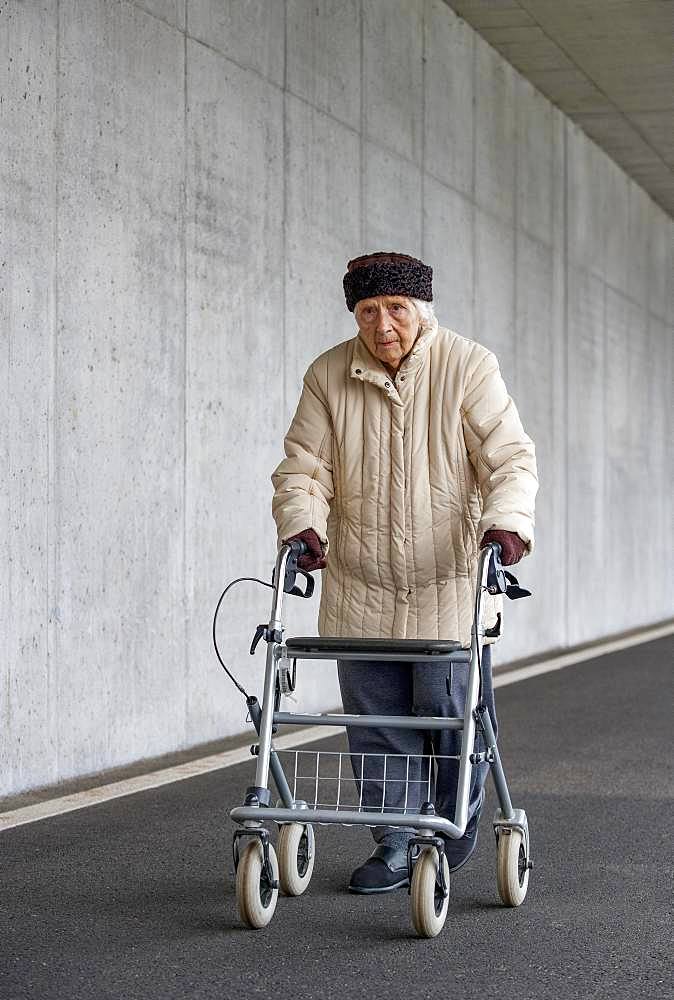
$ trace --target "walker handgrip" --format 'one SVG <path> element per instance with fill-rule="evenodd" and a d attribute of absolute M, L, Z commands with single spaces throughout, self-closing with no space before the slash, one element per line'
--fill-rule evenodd
<path fill-rule="evenodd" d="M 293 539 L 286 542 L 286 543 L 296 557 L 300 557 L 309 552 L 309 546 L 304 540 L 298 539 Z"/>
<path fill-rule="evenodd" d="M 286 561 L 283 589 L 285 593 L 304 598 L 310 598 L 314 590 L 314 580 L 309 573 L 298 566 L 298 559 L 303 555 L 309 552 L 309 546 L 302 540 L 294 539 L 286 543 L 291 550 Z M 306 579 L 306 586 L 304 591 L 296 585 L 296 578 L 299 573 Z"/>

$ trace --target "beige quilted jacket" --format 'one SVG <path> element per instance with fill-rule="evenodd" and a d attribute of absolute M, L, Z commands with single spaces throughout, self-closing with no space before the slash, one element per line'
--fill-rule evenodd
<path fill-rule="evenodd" d="M 516 532 L 533 549 L 534 501 L 538 486 L 534 448 L 502 379 L 495 356 L 482 346 L 438 325 L 436 319 L 424 329 L 394 379 L 371 354 L 358 336 L 325 352 L 308 367 L 298 407 L 285 439 L 285 458 L 271 475 L 275 489 L 272 506 L 280 541 L 311 526 L 328 552 L 319 613 L 319 633 L 326 636 L 456 639 L 469 646 L 479 542 L 485 530 L 495 527 Z M 486 625 L 493 628 L 502 599 L 488 597 Z"/>

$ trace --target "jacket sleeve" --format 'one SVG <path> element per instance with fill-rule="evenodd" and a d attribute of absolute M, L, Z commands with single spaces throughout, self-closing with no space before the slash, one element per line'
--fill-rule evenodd
<path fill-rule="evenodd" d="M 534 511 L 538 482 L 534 444 L 523 428 L 517 409 L 504 384 L 496 357 L 490 352 L 476 345 L 473 351 L 461 410 L 465 441 L 482 495 L 482 514 L 478 529 L 478 544 L 485 531 L 494 528 L 515 532 L 527 545 L 528 555 L 534 549 Z"/>
<path fill-rule="evenodd" d="M 324 552 L 328 552 L 327 523 L 331 501 L 334 495 L 332 472 L 332 423 L 325 398 L 312 365 L 304 376 L 303 388 L 296 412 L 284 440 L 285 457 L 272 474 L 274 493 L 272 501 L 272 513 L 276 523 L 279 543 L 307 528 L 313 528 L 323 544 Z"/>

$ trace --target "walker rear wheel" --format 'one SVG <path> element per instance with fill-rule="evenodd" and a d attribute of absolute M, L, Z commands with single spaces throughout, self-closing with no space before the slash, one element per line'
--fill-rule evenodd
<path fill-rule="evenodd" d="M 447 895 L 444 896 L 438 877 L 439 872 L 438 853 L 436 847 L 422 847 L 419 857 L 414 864 L 411 885 L 411 909 L 412 921 L 416 931 L 422 937 L 431 938 L 437 936 L 443 928 L 448 911 L 450 878 L 448 862 L 444 853 L 442 859 Z"/>
<path fill-rule="evenodd" d="M 514 907 L 521 905 L 526 896 L 529 878 L 529 869 L 523 833 L 520 829 L 506 827 L 499 830 L 497 845 L 497 883 L 499 894 L 504 905 Z"/>
<path fill-rule="evenodd" d="M 236 874 L 236 891 L 239 913 L 242 921 L 250 928 L 257 929 L 264 927 L 270 922 L 274 914 L 278 897 L 279 868 L 273 845 L 269 842 L 268 853 L 272 878 L 264 871 L 263 860 L 263 849 L 261 841 L 252 837 L 241 852 Z"/>
<path fill-rule="evenodd" d="M 294 823 L 288 823 L 280 827 L 277 843 L 280 887 L 287 896 L 299 896 L 305 891 L 309 884 L 312 876 L 315 858 L 315 841 L 313 828 L 310 824 Z"/>

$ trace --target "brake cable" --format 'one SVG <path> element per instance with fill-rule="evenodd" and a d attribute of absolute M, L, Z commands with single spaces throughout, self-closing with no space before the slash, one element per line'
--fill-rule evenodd
<path fill-rule="evenodd" d="M 246 581 L 255 582 L 269 588 L 274 589 L 274 585 L 270 583 L 257 578 L 249 577 L 241 577 L 230 582 L 222 593 L 218 601 L 214 614 L 212 632 L 213 643 L 216 655 L 219 662 L 226 674 L 241 693 L 248 700 L 250 696 L 248 694 L 229 669 L 221 657 L 217 642 L 216 631 L 217 616 L 222 602 L 227 593 L 235 584 Z"/>

